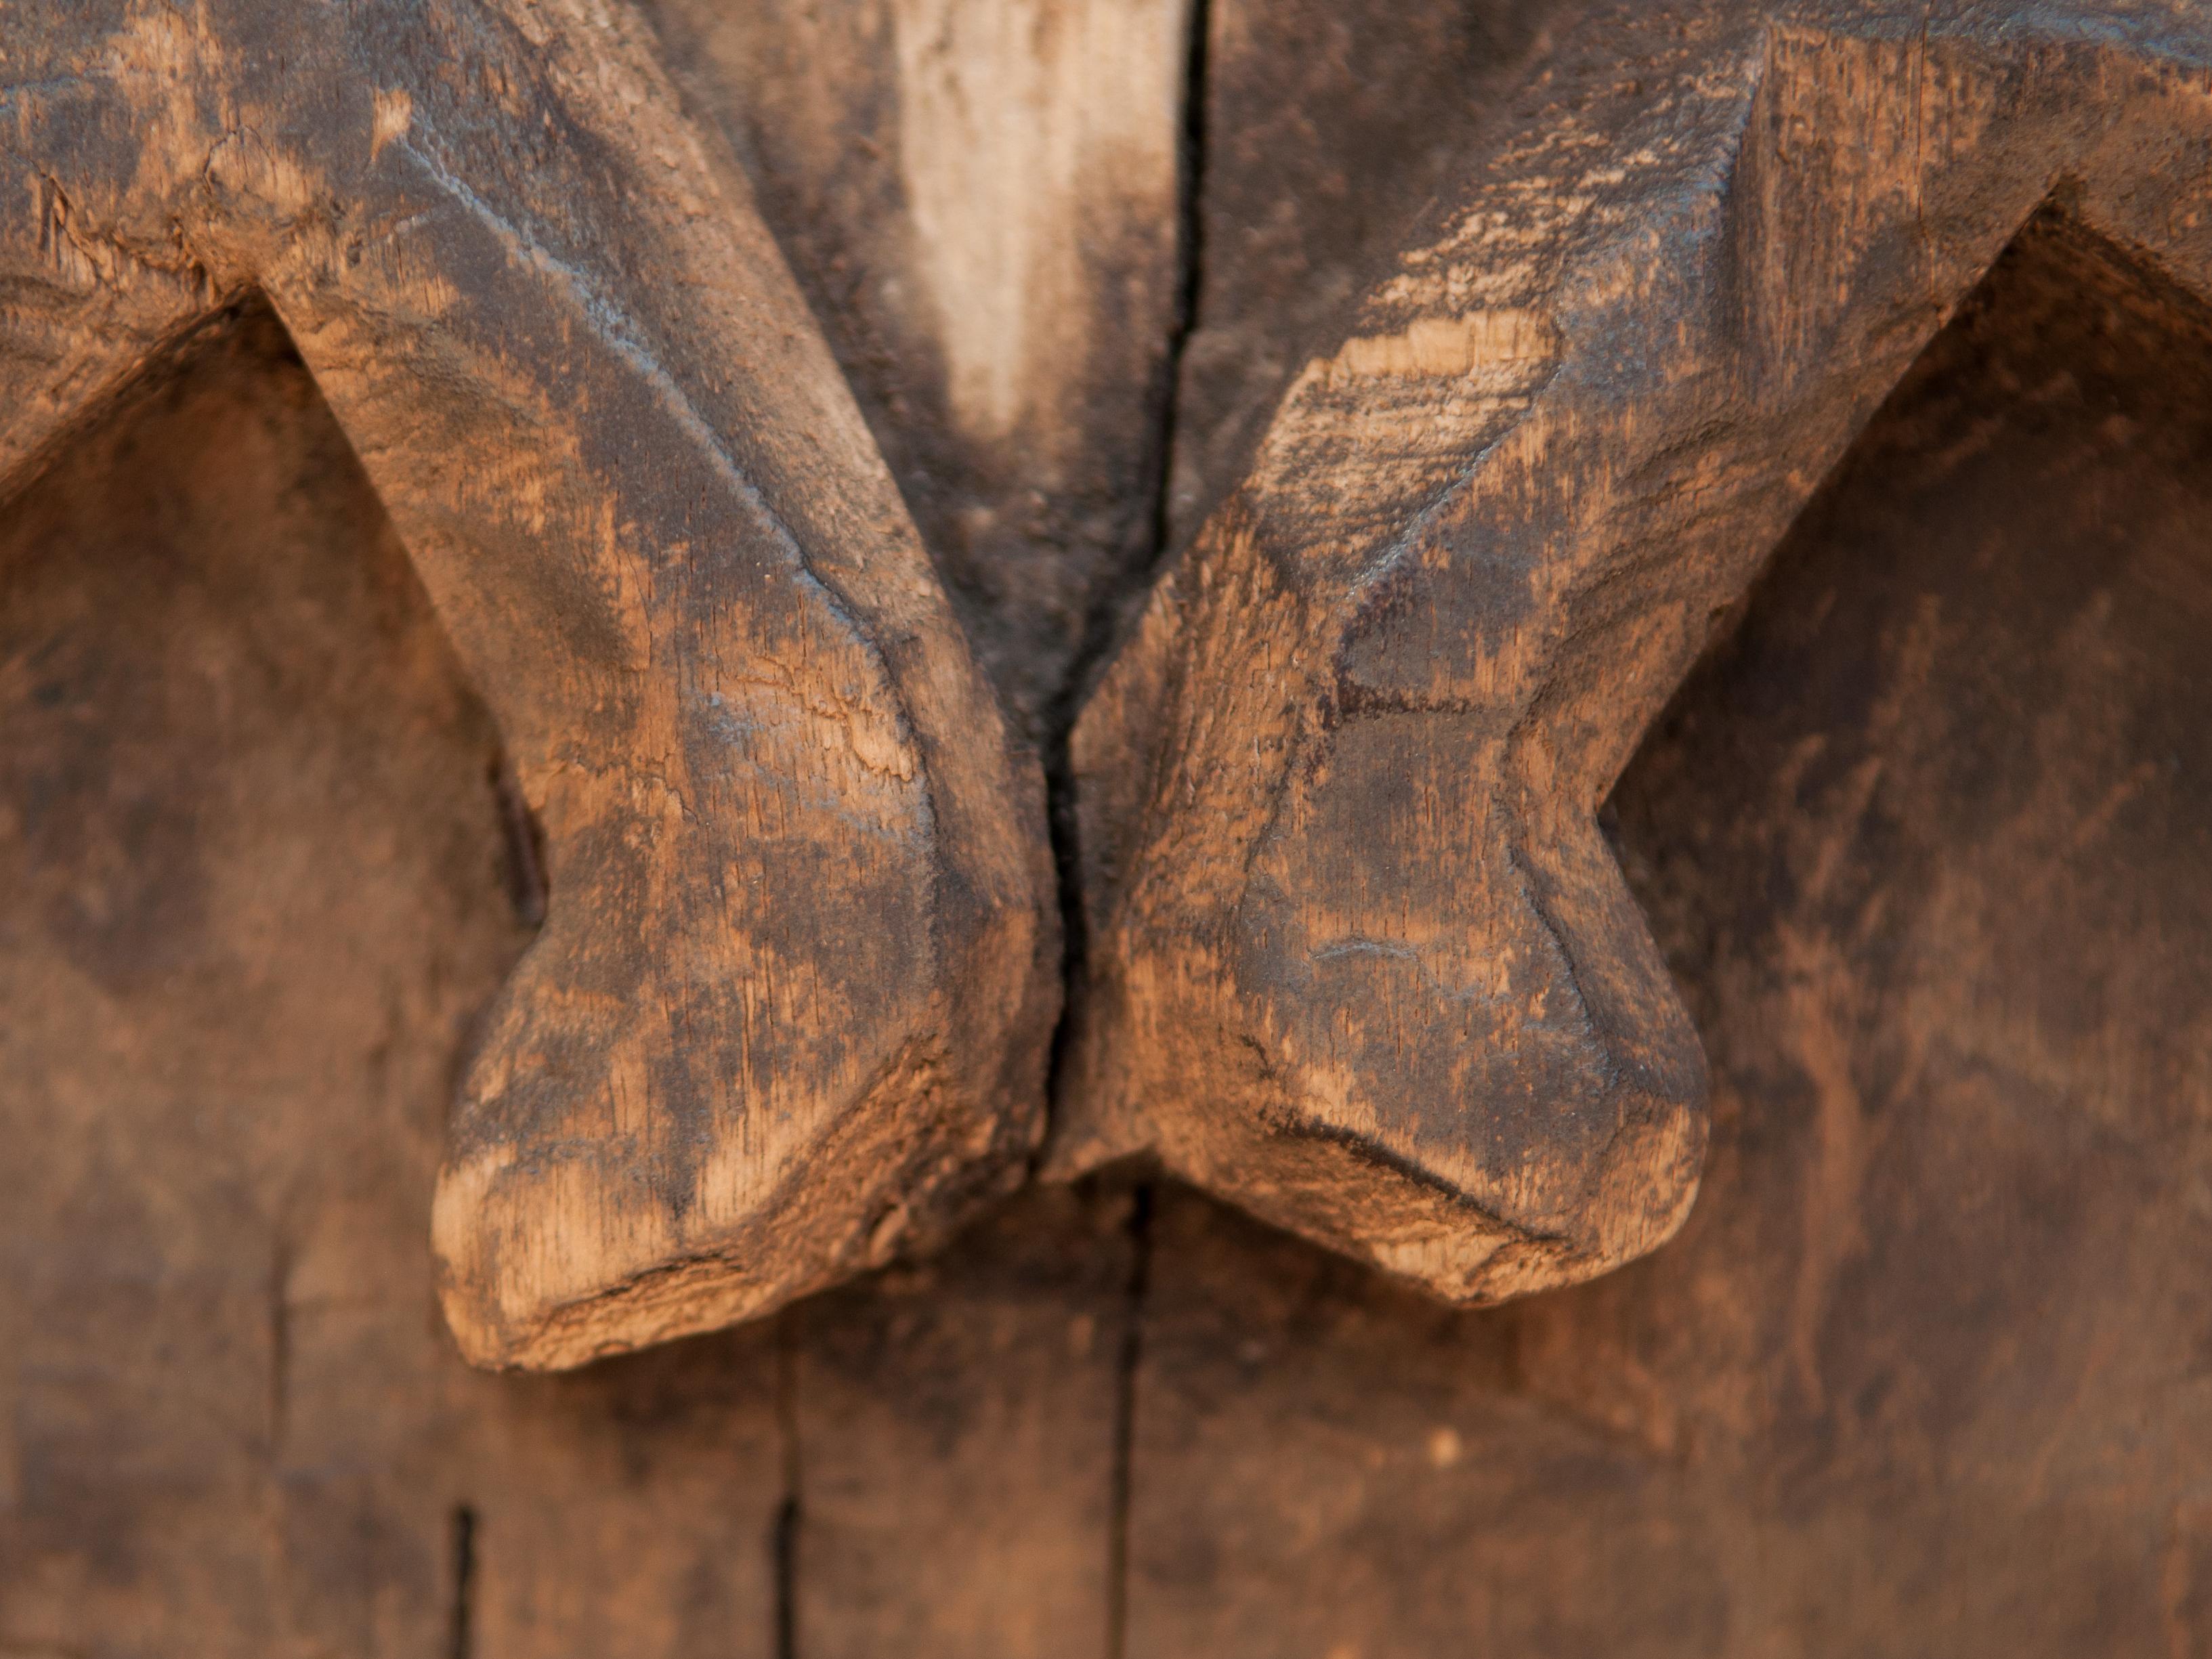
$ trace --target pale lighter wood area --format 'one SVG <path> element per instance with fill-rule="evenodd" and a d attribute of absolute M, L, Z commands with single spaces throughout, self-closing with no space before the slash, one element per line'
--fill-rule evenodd
<path fill-rule="evenodd" d="M 1018 722 L 1040 744 L 1054 743 L 1071 676 L 1095 647 L 1099 617 L 1127 608 L 1153 555 L 1181 284 L 1180 221 L 1189 0 L 647 0 L 689 97 L 730 134 L 957 598 L 981 653 Z"/>

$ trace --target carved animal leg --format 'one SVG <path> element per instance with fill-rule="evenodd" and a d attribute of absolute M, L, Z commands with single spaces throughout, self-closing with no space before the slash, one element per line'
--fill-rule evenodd
<path fill-rule="evenodd" d="M 1261 1215 L 1465 1303 L 1482 1303 L 1604 1272 L 1668 1237 L 1692 1200 L 1705 1133 L 1705 1074 L 1697 1041 L 1597 826 L 1597 811 L 1639 738 L 1822 474 L 2023 222 L 2052 195 L 2203 285 L 2200 148 L 2211 128 L 2203 17 L 2179 8 L 1992 29 L 1967 10 L 1902 21 L 1844 3 L 1776 10 L 1726 3 L 1599 15 L 1562 49 L 1540 110 L 1488 148 L 1393 274 L 1364 297 L 1340 348 L 1308 365 L 1279 408 L 1247 477 L 1169 574 L 1075 733 L 1091 959 L 1053 1167 L 1069 1173 L 1137 1150 Z"/>
<path fill-rule="evenodd" d="M 889 479 L 735 169 L 684 118 L 627 11 L 598 7 L 476 5 L 408 33 L 377 18 L 255 0 L 188 24 L 169 15 L 83 43 L 75 76 L 153 137 L 132 155 L 62 153 L 41 161 L 127 246 L 170 225 L 213 291 L 263 290 L 286 322 L 384 501 L 504 737 L 542 837 L 550 901 L 544 930 L 491 1012 L 456 1115 L 434 1222 L 450 1321 L 478 1363 L 554 1367 L 757 1314 L 941 1230 L 979 1196 L 1019 1179 L 1037 1133 L 1057 955 L 1035 767 L 1012 745 Z M 9 251 L 22 269 L 39 251 L 20 231 Z"/>

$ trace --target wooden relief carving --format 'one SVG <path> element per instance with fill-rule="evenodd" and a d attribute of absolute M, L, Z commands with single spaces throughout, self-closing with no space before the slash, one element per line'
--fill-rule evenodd
<path fill-rule="evenodd" d="M 2212 619 L 2212 14 L 2196 0 L 1492 0 L 1456 6 L 1305 0 L 95 0 L 0 11 L 0 1655 L 861 1656 L 1959 1654 L 2212 1653 L 2212 1365 L 2197 1285 L 2212 1239 L 2208 739 L 2197 641 Z"/>
<path fill-rule="evenodd" d="M 456 1331 L 481 1360 L 552 1365 L 749 1316 L 942 1232 L 973 1199 L 1017 1181 L 1036 1137 L 1054 947 L 1036 781 L 979 678 L 915 534 L 724 148 L 684 114 L 641 27 L 613 14 L 463 12 L 384 52 L 378 28 L 245 6 L 221 21 L 150 15 L 46 29 L 15 114 L 26 181 L 9 245 L 30 301 L 15 314 L 10 469 L 237 295 L 265 295 L 325 389 L 506 732 L 556 902 L 487 1027 L 441 1185 L 436 1226 Z M 1089 964 L 1052 1168 L 1066 1175 L 1144 1150 L 1201 1186 L 1462 1302 L 1588 1278 L 1663 1241 L 1692 1201 L 1704 1135 L 1702 1057 L 1595 817 L 1627 754 L 1850 434 L 2027 218 L 2046 210 L 2193 276 L 2187 68 L 2166 18 L 1998 33 L 1938 14 L 1916 35 L 1855 8 L 1771 15 L 1716 5 L 1697 14 L 1595 17 L 1553 70 L 1576 91 L 1490 142 L 1334 349 L 1295 377 L 1239 484 L 1164 580 L 1076 732 Z M 951 340 L 951 393 L 978 429 L 1019 418 L 1024 359 L 996 357 Z M 1603 87 L 1595 66 L 1627 40 L 1644 72 Z M 1072 660 L 1065 639 L 1033 659 L 1048 681 Z"/>
<path fill-rule="evenodd" d="M 1596 824 L 1599 810 L 1640 738 L 1845 444 L 2011 240 L 2038 214 L 2054 216 L 2201 292 L 2212 284 L 2212 246 L 2191 203 L 2203 184 L 2200 20 L 2186 9 L 2027 18 L 1996 29 L 1973 7 L 1893 16 L 1855 4 L 1756 12 L 1723 5 L 1593 17 L 1554 70 L 1562 90 L 1491 143 L 1448 205 L 1359 304 L 1350 334 L 1297 375 L 1239 484 L 1164 581 L 1075 733 L 1091 969 L 1054 1161 L 1076 1170 L 1146 1147 L 1185 1179 L 1455 1301 L 1481 1304 L 1600 1273 L 1663 1242 L 1687 1213 L 1705 1136 L 1705 1074 L 1697 1038 Z"/>
<path fill-rule="evenodd" d="M 266 296 L 331 402 L 501 727 L 543 845 L 545 926 L 487 1018 L 441 1179 L 435 1223 L 448 1313 L 465 1350 L 483 1363 L 556 1366 L 761 1312 L 932 1233 L 1020 1173 L 1037 1133 L 1057 951 L 1035 766 L 1012 748 L 898 498 L 735 168 L 682 115 L 635 26 L 588 7 L 459 8 L 409 21 L 369 9 L 247 6 L 73 12 L 28 32 L 15 56 L 6 464 L 14 471 L 148 358 L 246 293 Z"/>

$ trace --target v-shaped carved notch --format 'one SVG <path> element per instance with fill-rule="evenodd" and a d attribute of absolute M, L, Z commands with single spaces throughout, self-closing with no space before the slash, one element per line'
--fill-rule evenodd
<path fill-rule="evenodd" d="M 14 112 L 20 181 L 0 221 L 0 260 L 31 302 L 14 313 L 0 460 L 13 470 L 157 343 L 239 290 L 258 289 L 283 319 L 374 482 L 503 734 L 545 845 L 545 927 L 488 1017 L 463 1085 L 434 1212 L 446 1308 L 465 1352 L 481 1364 L 555 1367 L 759 1313 L 943 1229 L 977 1198 L 1020 1178 L 1038 1133 L 1058 957 L 1038 776 L 1006 734 L 890 479 L 736 171 L 683 117 L 627 13 L 597 5 L 461 6 L 410 34 L 375 11 L 240 3 L 45 28 Z"/>

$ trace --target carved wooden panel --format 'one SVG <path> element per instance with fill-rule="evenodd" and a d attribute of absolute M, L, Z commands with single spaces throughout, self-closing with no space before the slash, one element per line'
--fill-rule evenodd
<path fill-rule="evenodd" d="M 2212 1091 L 2200 637 L 2210 623 L 2212 33 L 2190 3 L 1250 5 L 1241 0 L 100 2 L 0 12 L 0 1655 L 664 1655 L 2193 1654 L 2212 1648 Z"/>

